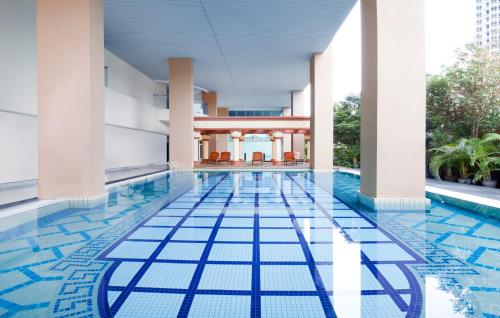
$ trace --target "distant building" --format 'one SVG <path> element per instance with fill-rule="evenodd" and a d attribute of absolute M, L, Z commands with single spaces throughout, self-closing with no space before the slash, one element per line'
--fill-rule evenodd
<path fill-rule="evenodd" d="M 488 48 L 492 52 L 500 53 L 500 0 L 476 0 L 476 41 L 478 44 Z"/>

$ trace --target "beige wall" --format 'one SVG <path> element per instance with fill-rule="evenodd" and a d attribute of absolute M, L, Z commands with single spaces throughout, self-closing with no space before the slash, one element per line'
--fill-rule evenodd
<path fill-rule="evenodd" d="M 37 40 L 39 135 L 39 197 L 43 199 L 62 197 L 90 198 L 104 194 L 104 67 L 104 44 L 103 5 L 102 0 L 39 0 L 37 4 Z"/>
<path fill-rule="evenodd" d="M 192 146 L 194 137 L 193 122 L 193 104 L 194 100 L 193 93 L 193 67 L 191 58 L 172 58 L 168 60 L 169 72 L 169 90 L 170 112 L 170 160 L 177 162 L 181 169 L 193 169 L 194 151 Z"/>
<path fill-rule="evenodd" d="M 424 3 L 420 0 L 361 0 L 362 12 L 362 39 L 363 43 L 362 62 L 363 73 L 362 82 L 361 131 L 361 192 L 369 197 L 380 198 L 425 198 L 425 67 L 424 34 Z"/>
<path fill-rule="evenodd" d="M 324 52 L 315 54 L 311 57 L 310 64 L 311 113 L 311 167 L 315 170 L 333 170 L 333 78 L 332 69 L 333 65 L 332 54 L 332 47 L 331 43 Z"/>
<path fill-rule="evenodd" d="M 216 135 L 216 151 L 220 152 L 229 151 L 228 144 L 228 140 L 229 136 L 225 134 L 218 134 L 220 135 Z M 217 109 L 217 116 L 224 117 L 228 116 L 228 108 L 224 107 L 220 107 L 218 108 Z"/>

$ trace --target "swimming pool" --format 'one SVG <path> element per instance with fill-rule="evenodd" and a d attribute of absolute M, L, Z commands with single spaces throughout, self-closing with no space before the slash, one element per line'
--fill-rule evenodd
<path fill-rule="evenodd" d="M 177 172 L 157 178 L 111 189 L 106 205 L 92 209 L 67 209 L 46 215 L 42 212 L 20 223 L 15 217 L 0 220 L 0 316 L 40 317 L 95 316 L 112 317 L 373 317 L 497 317 L 500 313 L 500 223 L 433 201 L 431 212 L 372 212 L 364 210 L 355 203 L 360 180 L 349 174 L 285 172 Z"/>

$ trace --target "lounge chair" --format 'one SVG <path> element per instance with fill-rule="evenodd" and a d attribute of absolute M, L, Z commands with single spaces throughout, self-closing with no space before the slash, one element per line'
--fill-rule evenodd
<path fill-rule="evenodd" d="M 253 166 L 255 162 L 260 162 L 262 166 L 263 162 L 263 153 L 261 152 L 253 152 L 252 160 L 252 164 Z"/>
<path fill-rule="evenodd" d="M 284 155 L 284 164 L 286 165 L 290 164 L 294 164 L 296 163 L 295 159 L 294 154 L 293 152 L 285 152 Z"/>
<path fill-rule="evenodd" d="M 296 163 L 299 164 L 303 164 L 305 162 L 305 158 L 302 157 L 300 152 L 299 151 L 295 151 L 293 152 L 294 154 L 294 158 Z"/>
<path fill-rule="evenodd" d="M 218 161 L 219 165 L 220 164 L 224 163 L 229 164 L 231 160 L 231 156 L 230 152 L 222 152 L 219 160 Z"/>
<path fill-rule="evenodd" d="M 217 163 L 217 162 L 219 158 L 219 153 L 217 152 L 211 152 L 209 157 L 208 159 L 208 163 Z"/>

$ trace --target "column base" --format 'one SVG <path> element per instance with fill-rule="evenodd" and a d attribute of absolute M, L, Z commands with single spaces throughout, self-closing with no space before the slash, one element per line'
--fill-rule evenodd
<path fill-rule="evenodd" d="M 67 200 L 69 209 L 70 208 L 94 208 L 98 206 L 102 205 L 106 203 L 108 198 L 108 193 L 103 193 L 103 194 L 91 197 L 65 197 L 64 200 Z"/>
<path fill-rule="evenodd" d="M 358 195 L 358 201 L 363 205 L 373 210 L 399 211 L 403 210 L 412 211 L 425 211 L 430 210 L 430 200 L 426 198 L 375 198 L 367 195 L 360 192 Z"/>
<path fill-rule="evenodd" d="M 282 161 L 274 160 L 272 162 L 273 165 L 282 165 Z"/>
<path fill-rule="evenodd" d="M 244 162 L 240 160 L 236 161 L 232 161 L 232 165 L 235 166 L 243 166 L 244 164 Z"/>
<path fill-rule="evenodd" d="M 201 162 L 199 161 L 194 161 L 194 167 L 199 167 Z"/>

